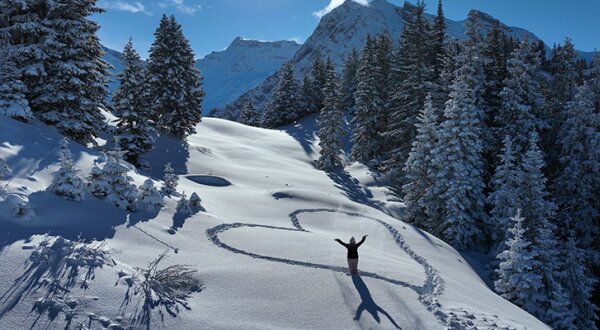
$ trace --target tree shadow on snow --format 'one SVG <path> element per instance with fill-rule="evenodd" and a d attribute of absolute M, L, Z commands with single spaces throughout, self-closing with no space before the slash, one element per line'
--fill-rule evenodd
<path fill-rule="evenodd" d="M 151 177 L 154 179 L 159 180 L 164 177 L 164 168 L 167 163 L 171 163 L 171 166 L 174 170 L 175 174 L 182 175 L 188 174 L 187 162 L 190 157 L 189 146 L 187 142 L 173 136 L 167 135 L 162 135 L 157 138 L 153 148 L 151 151 L 141 157 L 142 161 L 152 164 L 151 168 L 141 170 L 142 173 Z"/>
<path fill-rule="evenodd" d="M 361 317 L 363 312 L 366 311 L 375 319 L 377 323 L 381 323 L 381 320 L 379 316 L 379 313 L 383 314 L 394 326 L 397 329 L 402 329 L 395 321 L 391 316 L 391 315 L 378 305 L 373 299 L 368 288 L 362 279 L 360 275 L 353 275 L 352 280 L 356 289 L 360 296 L 362 301 L 358 307 L 354 319 L 355 321 L 359 321 Z"/>
<path fill-rule="evenodd" d="M 315 135 L 317 131 L 317 126 L 316 122 L 317 114 L 311 114 L 292 124 L 286 125 L 281 128 L 283 130 L 299 142 L 304 151 L 308 156 L 312 156 L 314 152 L 312 147 L 315 140 Z"/>
<path fill-rule="evenodd" d="M 341 168 L 340 168 L 327 172 L 328 177 L 333 181 L 338 189 L 342 190 L 347 197 L 351 200 L 358 203 L 363 204 L 384 212 L 385 214 L 385 204 L 377 200 L 374 200 L 371 191 L 367 188 L 363 187 L 358 180 L 354 178 L 347 172 Z"/>

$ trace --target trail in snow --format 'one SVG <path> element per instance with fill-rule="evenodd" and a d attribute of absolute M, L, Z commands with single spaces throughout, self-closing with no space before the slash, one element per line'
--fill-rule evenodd
<path fill-rule="evenodd" d="M 370 272 L 360 271 L 360 276 L 369 277 L 411 289 L 419 295 L 419 301 L 443 324 L 450 329 L 461 329 L 476 328 L 473 322 L 474 317 L 472 313 L 465 313 L 461 315 L 449 311 L 445 311 L 438 299 L 443 294 L 445 285 L 444 281 L 439 275 L 438 271 L 428 263 L 426 259 L 414 252 L 406 242 L 401 234 L 391 225 L 379 219 L 358 213 L 331 209 L 301 209 L 288 214 L 294 228 L 281 227 L 246 223 L 238 223 L 222 224 L 206 230 L 209 239 L 216 245 L 235 253 L 245 255 L 253 258 L 299 266 L 324 269 L 343 273 L 347 272 L 345 267 L 320 264 L 263 255 L 257 254 L 239 249 L 225 243 L 219 239 L 219 234 L 231 229 L 247 227 L 252 228 L 262 228 L 310 233 L 311 232 L 302 227 L 298 215 L 305 213 L 340 213 L 348 216 L 365 218 L 376 222 L 384 226 L 392 236 L 398 247 L 424 268 L 426 279 L 422 286 L 418 286 L 396 279 L 389 278 Z"/>

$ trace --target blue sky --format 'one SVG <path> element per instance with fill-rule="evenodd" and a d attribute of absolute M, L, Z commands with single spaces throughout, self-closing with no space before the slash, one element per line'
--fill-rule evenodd
<path fill-rule="evenodd" d="M 99 0 L 98 5 L 108 10 L 92 18 L 101 24 L 100 36 L 102 43 L 110 48 L 121 50 L 129 37 L 133 37 L 136 47 L 143 57 L 147 57 L 147 51 L 153 39 L 153 33 L 163 13 L 174 14 L 180 23 L 196 54 L 200 58 L 213 51 L 224 50 L 237 35 L 251 39 L 268 40 L 295 40 L 302 43 L 311 33 L 319 22 L 319 14 L 339 4 L 342 0 L 130 0 Z M 465 19 L 469 10 L 475 8 L 488 13 L 509 25 L 522 27 L 536 34 L 549 44 L 562 42 L 567 35 L 572 38 L 578 50 L 591 51 L 595 48 L 600 48 L 600 0 L 579 0 L 571 3 L 565 0 L 444 0 L 444 7 L 447 17 L 454 20 Z M 428 12 L 435 13 L 437 0 L 426 0 Z M 402 5 L 404 0 L 390 0 L 393 4 Z M 354 0 L 362 3 L 368 0 Z"/>

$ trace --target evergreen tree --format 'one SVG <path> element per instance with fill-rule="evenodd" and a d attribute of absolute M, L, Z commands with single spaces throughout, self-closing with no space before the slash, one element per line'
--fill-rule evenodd
<path fill-rule="evenodd" d="M 488 124 L 495 128 L 497 122 L 502 123 L 502 120 L 497 120 L 494 115 L 499 112 L 502 105 L 502 98 L 500 94 L 503 88 L 503 82 L 508 76 L 507 61 L 510 59 L 505 56 L 505 44 L 506 36 L 502 30 L 499 21 L 496 20 L 486 35 L 484 54 L 489 60 L 489 62 L 485 69 L 486 88 L 484 98 L 489 109 L 490 116 Z"/>
<path fill-rule="evenodd" d="M 571 40 L 567 38 L 564 45 L 555 47 L 553 50 L 549 65 L 552 76 L 548 92 L 548 106 L 545 112 L 544 119 L 548 127 L 543 133 L 543 149 L 547 156 L 548 165 L 547 170 L 548 176 L 552 181 L 557 176 L 560 166 L 559 154 L 560 146 L 556 138 L 560 131 L 562 123 L 567 119 L 567 114 L 565 110 L 567 108 L 567 104 L 573 100 L 577 91 L 577 79 L 575 71 L 575 62 L 576 54 Z"/>
<path fill-rule="evenodd" d="M 78 176 L 78 171 L 74 164 L 71 153 L 68 148 L 68 141 L 65 137 L 61 142 L 59 154 L 60 166 L 59 170 L 53 174 L 52 182 L 49 187 L 49 190 L 55 194 L 65 199 L 75 201 L 80 201 L 84 198 L 85 186 L 83 179 Z"/>
<path fill-rule="evenodd" d="M 521 212 L 519 208 L 515 216 L 511 217 L 510 239 L 506 243 L 506 249 L 496 257 L 501 261 L 497 270 L 498 279 L 494 283 L 496 291 L 504 298 L 521 307 L 527 306 L 532 297 L 537 296 L 537 292 L 542 289 L 542 275 L 534 273 L 534 269 L 541 267 L 537 252 L 532 247 L 532 242 L 525 234 L 525 219 L 521 216 Z"/>
<path fill-rule="evenodd" d="M 595 50 L 593 59 L 586 73 L 587 84 L 591 91 L 591 96 L 593 97 L 593 101 L 595 112 L 600 114 L 600 56 L 597 50 L 596 52 Z"/>
<path fill-rule="evenodd" d="M 481 89 L 474 82 L 479 71 L 476 67 L 477 63 L 466 59 L 467 53 L 463 53 L 458 60 L 460 66 L 456 73 L 456 78 L 451 88 L 450 98 L 446 105 L 444 113 L 444 118 L 439 130 L 439 140 L 433 151 L 433 160 L 432 173 L 434 180 L 428 192 L 430 196 L 431 210 L 436 210 L 435 215 L 440 223 L 436 227 L 436 231 L 448 242 L 460 248 L 471 248 L 482 241 L 481 232 L 482 225 L 487 221 L 487 216 L 483 210 L 484 202 L 484 190 L 482 151 L 483 151 L 481 126 L 482 114 L 477 102 Z"/>
<path fill-rule="evenodd" d="M 123 72 L 120 73 L 116 76 L 120 83 L 119 88 L 114 92 L 113 99 L 114 107 L 117 113 L 120 118 L 117 124 L 115 135 L 115 142 L 124 153 L 127 161 L 133 164 L 137 164 L 139 156 L 151 149 L 154 142 L 155 132 L 149 121 L 150 115 L 144 103 L 143 91 L 144 85 L 144 68 L 139 56 L 133 47 L 131 39 L 126 45 L 122 56 L 124 68 Z"/>
<path fill-rule="evenodd" d="M 592 249 L 599 231 L 597 220 L 600 215 L 596 193 L 600 191 L 600 137 L 598 129 L 600 125 L 600 115 L 594 111 L 593 95 L 587 83 L 580 87 L 574 101 L 567 103 L 566 119 L 557 138 L 561 147 L 560 154 L 560 169 L 554 184 L 554 195 L 560 208 L 559 215 L 563 237 L 567 237 L 566 232 L 573 231 L 579 246 L 586 249 Z"/>
<path fill-rule="evenodd" d="M 110 65 L 103 60 L 104 53 L 96 33 L 100 28 L 98 24 L 87 17 L 103 11 L 95 5 L 95 1 L 72 0 L 48 1 L 42 25 L 47 34 L 43 37 L 42 50 L 46 56 L 38 65 L 43 65 L 44 73 L 41 80 L 31 88 L 33 96 L 29 101 L 34 112 L 45 122 L 55 125 L 61 133 L 81 143 L 95 143 L 94 139 L 104 126 L 103 117 L 98 108 L 102 107 L 108 93 L 107 85 Z"/>
<path fill-rule="evenodd" d="M 523 206 L 522 213 L 527 223 L 527 227 L 532 229 L 527 233 L 529 238 L 534 239 L 535 235 L 534 231 L 538 228 L 542 228 L 543 223 L 554 218 L 556 210 L 556 204 L 549 200 L 549 194 L 547 190 L 547 179 L 542 171 L 545 166 L 544 155 L 538 145 L 538 133 L 532 132 L 529 137 L 528 148 L 523 155 L 521 160 L 519 186 L 519 199 Z"/>
<path fill-rule="evenodd" d="M 1 157 L 0 158 L 0 201 L 3 196 L 3 195 L 8 189 L 8 183 L 4 181 L 13 174 L 9 166 L 5 160 Z"/>
<path fill-rule="evenodd" d="M 133 183 L 133 179 L 127 175 L 130 170 L 128 166 L 123 160 L 123 153 L 118 150 L 114 150 L 108 156 L 107 160 L 101 168 L 98 164 L 91 169 L 88 186 L 92 194 L 97 197 L 112 203 L 119 208 L 130 211 L 135 211 L 137 207 L 138 193 L 137 187 Z"/>
<path fill-rule="evenodd" d="M 274 128 L 291 122 L 296 119 L 301 111 L 300 89 L 299 84 L 295 76 L 291 63 L 287 63 L 283 65 L 280 73 L 279 82 L 270 100 L 267 105 L 263 120 L 262 127 Z"/>
<path fill-rule="evenodd" d="M 443 59 L 446 54 L 446 40 L 447 38 L 445 30 L 447 25 L 443 10 L 442 0 L 438 0 L 437 10 L 437 14 L 434 20 L 432 27 L 432 31 L 431 35 L 432 39 L 431 44 L 431 57 L 430 61 L 432 65 L 434 73 L 434 79 L 436 83 L 440 83 L 439 79 L 443 69 Z"/>
<path fill-rule="evenodd" d="M 318 136 L 320 140 L 319 144 L 321 148 L 320 152 L 321 156 L 317 162 L 317 167 L 324 170 L 331 170 L 341 164 L 339 154 L 342 148 L 342 141 L 344 134 L 344 116 L 341 108 L 339 92 L 338 91 L 337 78 L 334 65 L 330 57 L 326 65 L 326 74 L 327 80 L 324 91 L 324 106 L 319 115 L 318 123 L 319 127 Z"/>
<path fill-rule="evenodd" d="M 383 101 L 378 93 L 376 86 L 377 76 L 375 71 L 376 61 L 374 40 L 368 35 L 366 45 L 362 54 L 359 68 L 357 74 L 358 85 L 355 94 L 355 103 L 354 116 L 352 120 L 353 129 L 351 139 L 353 144 L 351 152 L 352 157 L 357 161 L 364 162 L 369 162 L 375 159 L 379 154 L 381 146 L 381 140 L 379 135 L 381 124 L 378 120 L 383 110 Z"/>
<path fill-rule="evenodd" d="M 588 267 L 589 263 L 588 250 L 578 247 L 575 233 L 570 233 L 562 250 L 563 252 L 564 268 L 561 273 L 561 283 L 569 297 L 572 314 L 574 317 L 574 329 L 588 329 L 593 330 L 598 329 L 595 322 L 599 319 L 599 309 L 593 302 L 593 290 L 598 281 L 593 275 Z"/>
<path fill-rule="evenodd" d="M 9 50 L 10 45 L 2 44 L 2 37 L 0 37 L 0 58 L 4 59 L 0 63 L 0 115 L 2 115 L 25 122 L 31 121 L 33 117 L 30 107 L 26 98 L 27 88 L 24 83 L 20 80 L 20 75 L 16 67 L 16 62 L 14 59 L 14 52 Z"/>
<path fill-rule="evenodd" d="M 427 98 L 424 106 L 419 115 L 417 125 L 417 134 L 404 169 L 408 183 L 403 186 L 403 191 L 405 195 L 404 200 L 406 207 L 406 218 L 409 222 L 414 223 L 420 227 L 427 230 L 434 230 L 432 218 L 433 213 L 428 209 L 427 190 L 433 183 L 434 178 L 430 177 L 430 171 L 433 166 L 433 157 L 432 152 L 438 138 L 438 111 L 434 108 L 431 93 Z"/>
<path fill-rule="evenodd" d="M 261 123 L 261 114 L 255 106 L 252 100 L 248 100 L 247 102 L 244 102 L 243 106 L 240 112 L 240 117 L 239 122 L 245 125 L 259 127 Z"/>
<path fill-rule="evenodd" d="M 326 67 L 321 57 L 318 53 L 313 59 L 311 71 L 311 75 L 308 81 L 308 95 L 307 104 L 308 112 L 312 113 L 313 112 L 319 111 L 323 108 L 324 104 L 324 98 L 325 98 L 323 90 L 325 87 L 327 82 L 327 78 Z"/>
<path fill-rule="evenodd" d="M 401 183 L 403 175 L 402 171 L 410 151 L 412 142 L 415 138 L 418 113 L 424 106 L 427 91 L 433 89 L 434 77 L 430 54 L 432 45 L 431 30 L 424 16 L 425 2 L 419 1 L 410 18 L 406 20 L 400 43 L 400 52 L 396 64 L 402 80 L 395 86 L 387 106 L 387 110 L 390 114 L 387 128 L 383 134 L 384 139 L 385 159 L 383 166 L 388 175 L 397 183 Z"/>
<path fill-rule="evenodd" d="M 51 31 L 42 25 L 42 21 L 45 17 L 46 9 L 46 0 L 15 1 L 7 0 L 0 0 L 0 38 L 10 49 L 14 65 L 7 63 L 4 64 L 13 68 L 15 72 L 11 79 L 18 79 L 27 86 L 24 90 L 26 99 L 30 101 L 39 96 L 34 92 L 40 92 L 40 86 L 43 86 L 47 77 L 46 64 L 50 57 L 45 50 L 43 40 Z M 32 111 L 38 111 L 41 109 L 33 108 Z"/>
<path fill-rule="evenodd" d="M 356 92 L 357 84 L 357 75 L 360 61 L 360 57 L 358 51 L 354 47 L 351 52 L 348 56 L 344 62 L 342 73 L 341 95 L 342 101 L 341 100 L 343 109 L 353 109 L 355 105 L 354 93 Z"/>
<path fill-rule="evenodd" d="M 169 19 L 164 14 L 155 33 L 155 39 L 150 49 L 147 71 L 150 90 L 151 101 L 147 101 L 152 105 L 153 117 L 160 129 L 173 134 L 178 137 L 183 138 L 195 132 L 195 126 L 201 122 L 201 105 L 204 94 L 201 87 L 202 78 L 197 68 L 194 54 L 178 23 L 172 15 Z"/>
<path fill-rule="evenodd" d="M 157 189 L 155 185 L 153 180 L 147 178 L 139 189 L 139 201 L 146 204 L 150 206 L 157 207 L 163 206 L 163 197 Z"/>
<path fill-rule="evenodd" d="M 527 205 L 522 205 L 518 197 L 521 172 L 519 170 L 520 164 L 517 158 L 511 138 L 507 135 L 504 140 L 504 145 L 500 159 L 500 163 L 496 168 L 490 184 L 492 191 L 488 197 L 487 200 L 491 208 L 488 229 L 489 235 L 492 245 L 490 255 L 494 256 L 504 250 L 508 231 L 511 225 L 511 218 L 518 212 L 520 216 L 521 211 L 519 211 Z"/>
<path fill-rule="evenodd" d="M 177 214 L 183 215 L 185 216 L 189 216 L 193 214 L 193 212 L 190 206 L 190 203 L 186 196 L 185 192 L 183 192 L 178 202 L 176 209 Z"/>
<path fill-rule="evenodd" d="M 510 136 L 513 141 L 513 146 L 517 154 L 524 152 L 527 147 L 530 132 L 539 130 L 544 127 L 539 118 L 542 114 L 544 102 L 538 77 L 538 73 L 540 69 L 539 56 L 533 52 L 532 46 L 529 41 L 525 39 L 518 47 L 507 62 L 507 77 L 503 82 L 503 88 L 499 95 L 501 103 L 495 118 L 496 137 Z"/>
<path fill-rule="evenodd" d="M 164 171 L 164 176 L 161 191 L 164 195 L 172 195 L 176 193 L 176 188 L 178 184 L 178 177 L 175 173 L 173 168 L 171 167 L 171 163 L 167 163 L 165 166 Z"/>

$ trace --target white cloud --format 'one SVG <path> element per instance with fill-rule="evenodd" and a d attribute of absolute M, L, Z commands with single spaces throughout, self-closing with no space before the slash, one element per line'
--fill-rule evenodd
<path fill-rule="evenodd" d="M 313 15 L 319 18 L 320 18 L 327 14 L 339 6 L 343 4 L 346 0 L 330 0 L 330 3 L 324 8 L 320 10 L 313 12 Z M 365 6 L 368 6 L 369 2 L 369 0 L 350 0 L 348 1 L 353 1 Z"/>
<path fill-rule="evenodd" d="M 122 11 L 133 13 L 143 13 L 149 15 L 151 14 L 146 10 L 143 4 L 137 1 L 131 3 L 123 1 L 101 1 L 99 4 L 100 7 Z"/>
<path fill-rule="evenodd" d="M 180 12 L 186 14 L 190 15 L 194 15 L 194 14 L 202 9 L 202 6 L 198 4 L 199 5 L 189 5 L 185 3 L 185 0 L 168 0 L 161 3 L 160 6 L 164 8 L 172 6 L 173 7 Z"/>

